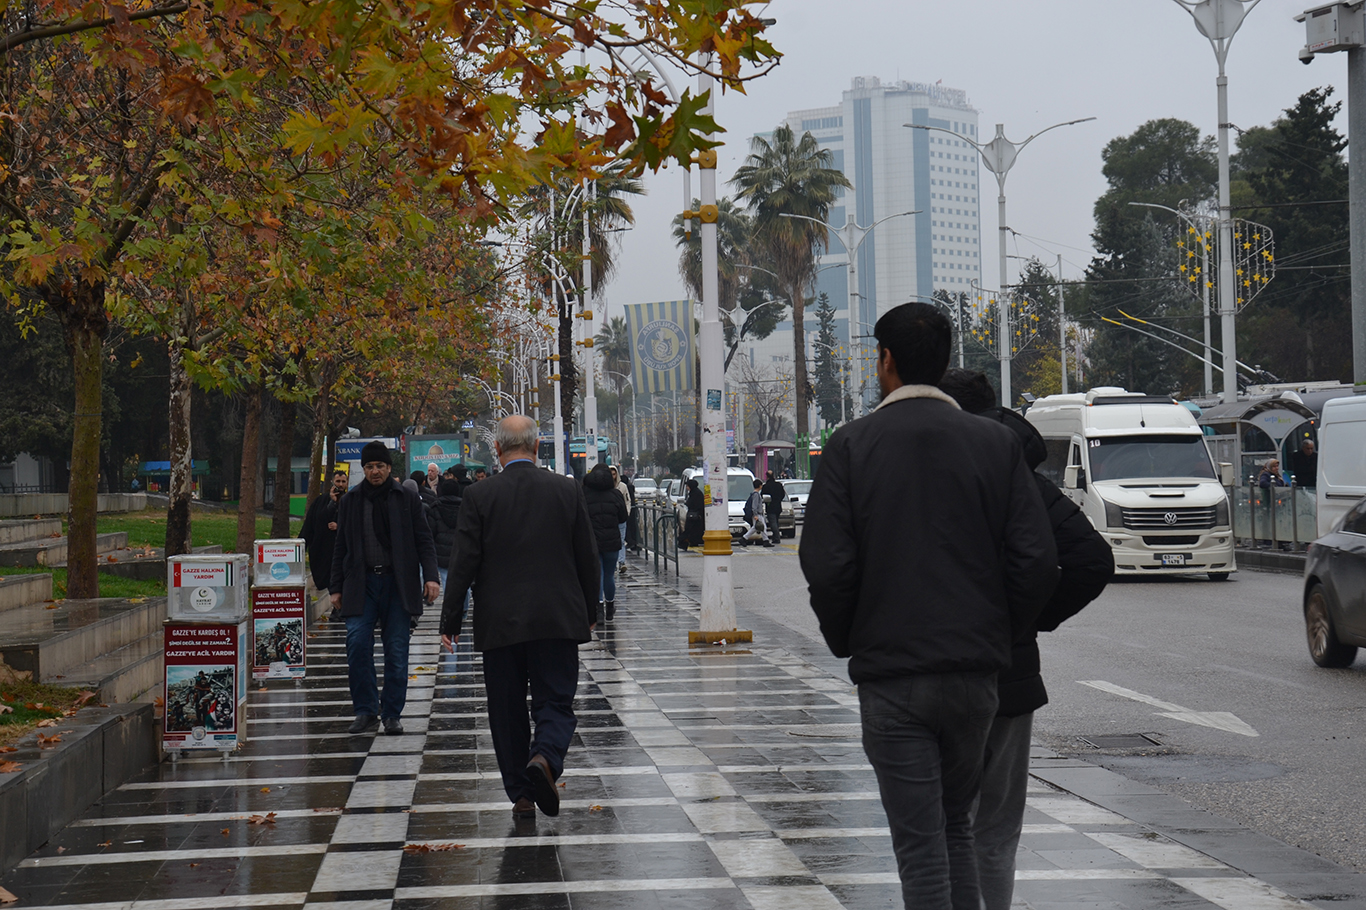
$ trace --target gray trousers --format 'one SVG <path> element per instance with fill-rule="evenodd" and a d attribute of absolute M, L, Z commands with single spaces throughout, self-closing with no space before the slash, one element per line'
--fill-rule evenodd
<path fill-rule="evenodd" d="M 981 892 L 985 910 L 1009 910 L 1012 901 L 1017 853 L 1026 801 L 1033 712 L 1013 717 L 995 717 L 987 739 L 978 803 L 974 812 L 973 833 Z"/>

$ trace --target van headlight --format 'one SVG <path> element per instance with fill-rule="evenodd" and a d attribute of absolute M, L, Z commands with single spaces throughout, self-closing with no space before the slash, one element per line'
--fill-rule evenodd
<path fill-rule="evenodd" d="M 1123 516 L 1121 507 L 1117 504 L 1107 500 L 1103 502 L 1105 503 L 1106 528 L 1120 528 L 1124 527 Z"/>
<path fill-rule="evenodd" d="M 1230 526 L 1230 518 L 1229 503 L 1226 496 L 1216 504 L 1215 525 L 1218 527 L 1226 527 Z"/>

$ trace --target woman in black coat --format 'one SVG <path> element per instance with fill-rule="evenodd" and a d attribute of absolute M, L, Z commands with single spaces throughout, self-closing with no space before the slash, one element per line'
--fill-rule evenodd
<path fill-rule="evenodd" d="M 682 544 L 684 549 L 703 545 L 704 521 L 704 499 L 700 488 L 695 478 L 690 478 L 687 482 L 688 491 L 685 498 L 686 514 Z"/>
<path fill-rule="evenodd" d="M 601 589 L 605 607 L 605 620 L 610 621 L 614 619 L 615 609 L 615 570 L 621 545 L 620 524 L 627 520 L 628 513 L 624 498 L 618 493 L 609 466 L 601 463 L 593 468 L 584 479 L 584 494 L 601 564 Z"/>

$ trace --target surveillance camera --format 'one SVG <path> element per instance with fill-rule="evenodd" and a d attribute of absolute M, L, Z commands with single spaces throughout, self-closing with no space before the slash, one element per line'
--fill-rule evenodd
<path fill-rule="evenodd" d="M 1301 63 L 1308 66 L 1313 60 L 1315 55 L 1308 47 L 1302 47 L 1298 53 L 1298 58 Z"/>

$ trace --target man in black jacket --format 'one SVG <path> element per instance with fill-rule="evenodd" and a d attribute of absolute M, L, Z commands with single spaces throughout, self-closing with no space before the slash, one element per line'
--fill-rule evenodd
<path fill-rule="evenodd" d="M 774 471 L 766 471 L 766 480 L 761 489 L 762 495 L 767 498 L 765 507 L 767 530 L 773 544 L 781 544 L 781 532 L 779 528 L 779 518 L 781 514 L 782 503 L 786 496 L 785 489 L 781 483 L 775 479 Z"/>
<path fill-rule="evenodd" d="M 1049 479 L 1035 471 L 1034 477 L 1048 514 L 1058 552 L 1061 576 L 1052 596 L 1027 635 L 1015 638 L 1010 667 L 998 675 L 999 704 L 986 745 L 980 798 L 974 817 L 974 838 L 985 910 L 1008 910 L 1012 902 L 1017 850 L 1025 811 L 1033 714 L 1049 701 L 1040 670 L 1037 630 L 1052 631 L 1099 596 L 1115 573 L 1111 548 L 1083 514 Z M 1029 468 L 1034 471 L 1048 456 L 1044 442 L 1034 426 L 1014 411 L 996 406 L 994 390 L 981 372 L 954 369 L 947 371 L 939 386 L 966 411 L 1003 424 L 1018 436 Z"/>
<path fill-rule="evenodd" d="M 1009 665 L 1013 635 L 1027 632 L 1057 581 L 1056 551 L 1044 507 L 1016 436 L 1005 428 L 963 413 L 936 385 L 948 364 L 952 327 L 936 307 L 916 302 L 889 311 L 877 321 L 878 377 L 884 398 L 873 414 L 840 428 L 827 444 L 810 495 L 799 555 L 824 637 L 836 656 L 850 656 L 849 671 L 859 690 L 864 747 L 875 770 L 891 829 L 906 907 L 918 910 L 978 910 L 980 897 L 971 826 L 971 807 L 977 796 L 985 744 L 997 706 L 996 673 Z"/>
<path fill-rule="evenodd" d="M 434 544 L 419 496 L 392 481 L 392 455 L 382 442 L 372 441 L 363 446 L 361 458 L 365 479 L 341 499 L 338 509 L 338 526 L 329 587 L 332 602 L 345 619 L 349 683 L 355 719 L 348 731 L 354 734 L 366 732 L 382 721 L 386 734 L 397 735 L 403 732 L 400 717 L 406 701 L 410 623 L 440 592 Z M 379 625 L 384 653 L 384 683 L 382 700 L 377 688 L 374 661 L 374 630 Z"/>
<path fill-rule="evenodd" d="M 573 479 L 537 469 L 535 462 L 538 443 L 536 423 L 522 414 L 500 420 L 495 435 L 495 449 L 504 470 L 465 491 L 444 597 L 441 627 L 443 645 L 452 652 L 461 632 L 466 591 L 474 585 L 473 645 L 482 653 L 490 731 L 503 783 L 517 819 L 534 817 L 536 806 L 552 817 L 559 811 L 557 784 L 576 724 L 572 706 L 578 679 L 577 645 L 590 640 L 596 618 L 602 570 L 582 489 Z M 528 682 L 536 728 L 532 738 L 527 709 Z"/>
<path fill-rule="evenodd" d="M 306 544 L 310 569 L 316 587 L 321 591 L 326 591 L 331 580 L 332 557 L 336 538 L 338 505 L 341 498 L 346 492 L 348 475 L 345 471 L 338 470 L 333 473 L 332 483 L 327 490 L 318 496 L 308 508 L 302 527 L 301 534 Z"/>

